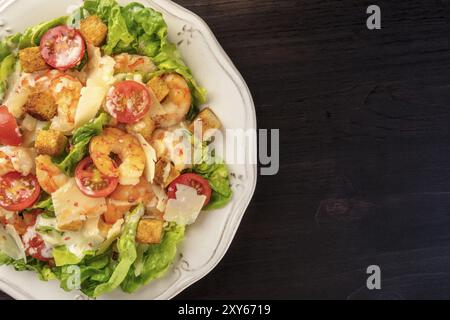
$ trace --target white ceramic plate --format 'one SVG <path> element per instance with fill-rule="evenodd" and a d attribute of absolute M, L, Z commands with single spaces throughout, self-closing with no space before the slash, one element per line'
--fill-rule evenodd
<path fill-rule="evenodd" d="M 225 128 L 256 129 L 256 119 L 255 110 L 251 95 L 243 79 L 219 44 L 206 23 L 195 14 L 168 0 L 157 0 L 153 1 L 139 0 L 138 1 L 163 13 L 169 28 L 169 36 L 172 42 L 179 43 L 179 48 L 185 60 L 202 86 L 206 87 L 209 93 L 208 103 L 223 122 Z M 230 169 L 239 179 L 233 179 L 234 198 L 226 208 L 202 214 L 195 225 L 189 227 L 185 239 L 179 248 L 180 256 L 165 277 L 155 281 L 131 295 L 117 290 L 100 298 L 103 299 L 170 299 L 211 271 L 220 261 L 229 247 L 254 192 L 257 177 L 255 165 L 247 164 L 245 165 L 231 165 Z M 27 27 L 66 14 L 69 8 L 80 4 L 82 0 L 0 0 L 0 37 L 15 32 L 23 31 Z M 37 279 L 37 275 L 31 272 L 16 272 L 10 267 L 0 267 L 0 289 L 17 299 L 86 299 L 80 292 L 67 293 L 60 289 L 57 281 L 43 282 Z M 256 154 L 257 146 L 256 137 L 249 139 L 249 149 Z M 120 5 L 132 2 L 128 0 L 119 0 Z"/>

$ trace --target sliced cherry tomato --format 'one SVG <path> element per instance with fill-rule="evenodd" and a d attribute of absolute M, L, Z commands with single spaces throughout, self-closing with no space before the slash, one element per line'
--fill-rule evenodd
<path fill-rule="evenodd" d="M 187 173 L 180 176 L 171 183 L 168 189 L 168 195 L 169 199 L 176 199 L 176 193 L 177 189 L 176 185 L 180 184 L 188 186 L 196 189 L 199 195 L 205 195 L 206 199 L 204 205 L 205 207 L 209 203 L 211 196 L 212 190 L 209 185 L 208 181 L 199 175 L 192 173 Z"/>
<path fill-rule="evenodd" d="M 148 90 L 143 84 L 135 81 L 123 81 L 115 84 L 109 91 L 106 104 L 107 110 L 111 115 L 121 123 L 132 124 L 137 122 L 143 118 L 148 112 L 152 103 L 152 99 Z"/>
<path fill-rule="evenodd" d="M 30 256 L 36 259 L 44 262 L 48 262 L 50 259 L 43 256 L 43 252 L 45 249 L 45 243 L 39 234 L 35 234 L 28 242 L 29 243 L 25 243 L 27 256 Z"/>
<path fill-rule="evenodd" d="M 6 106 L 0 106 L 0 144 L 14 146 L 19 146 L 22 141 L 21 135 L 16 120 L 12 114 L 8 110 Z"/>
<path fill-rule="evenodd" d="M 73 68 L 80 63 L 84 56 L 86 49 L 85 41 L 78 30 L 65 26 L 58 26 L 47 31 L 41 39 L 40 46 L 40 52 L 46 63 L 54 68 L 62 71 Z"/>
<path fill-rule="evenodd" d="M 95 166 L 91 158 L 87 157 L 79 163 L 77 167 L 75 172 L 76 182 L 78 187 L 82 193 L 90 197 L 97 198 L 106 197 L 112 193 L 117 188 L 118 184 L 118 178 L 114 177 L 109 177 L 101 173 Z"/>
<path fill-rule="evenodd" d="M 35 176 L 31 174 L 27 176 L 23 176 L 17 172 L 12 172 L 0 177 L 0 206 L 9 211 L 20 211 L 30 207 L 36 202 L 40 195 L 41 188 Z"/>

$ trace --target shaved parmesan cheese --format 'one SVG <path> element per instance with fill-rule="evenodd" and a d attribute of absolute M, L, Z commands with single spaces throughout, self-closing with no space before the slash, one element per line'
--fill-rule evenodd
<path fill-rule="evenodd" d="M 95 117 L 99 110 L 102 104 L 106 94 L 105 88 L 96 86 L 89 86 L 82 88 L 80 99 L 78 103 L 77 110 L 75 115 L 75 119 L 76 127 L 79 127 L 85 124 Z"/>
<path fill-rule="evenodd" d="M 206 196 L 197 194 L 197 190 L 191 187 L 185 185 L 177 184 L 176 199 L 169 199 L 164 216 L 164 219 L 167 221 L 174 222 L 180 225 L 186 225 L 193 224 L 196 220 L 206 200 Z"/>
<path fill-rule="evenodd" d="M 92 218 L 97 217 L 106 212 L 106 203 L 105 198 L 93 198 L 85 196 L 78 188 L 74 178 L 72 178 L 62 187 L 52 194 L 52 199 L 58 223 L 58 226 L 65 225 L 82 220 L 83 222 L 87 218 Z"/>
<path fill-rule="evenodd" d="M 7 169 L 7 162 L 9 161 L 12 165 L 15 171 L 19 172 L 25 176 L 33 172 L 35 167 L 35 160 L 34 162 L 35 155 L 31 149 L 20 147 L 5 146 L 0 148 L 0 152 L 5 154 L 8 159 L 0 158 L 0 167 L 3 163 L 3 169 Z M 2 172 L 1 168 L 0 172 Z"/>
<path fill-rule="evenodd" d="M 136 134 L 136 136 L 140 143 L 142 147 L 145 154 L 146 159 L 146 163 L 145 172 L 147 180 L 152 184 L 155 176 L 155 165 L 157 161 L 156 153 L 154 149 L 145 139 L 141 134 Z"/>
<path fill-rule="evenodd" d="M 157 201 L 156 209 L 161 212 L 164 212 L 166 207 L 167 198 L 168 198 L 166 193 L 163 188 L 158 185 L 154 184 L 152 185 L 152 189 L 155 195 L 158 202 Z"/>
<path fill-rule="evenodd" d="M 86 86 L 81 91 L 81 95 L 75 115 L 75 127 L 77 128 L 85 124 L 95 117 L 101 107 L 109 88 L 114 82 L 114 68 L 115 62 L 113 58 L 108 56 L 101 57 L 100 49 L 89 45 L 88 48 L 90 57 L 91 57 L 88 67 L 89 71 Z"/>
<path fill-rule="evenodd" d="M 16 118 L 20 118 L 25 112 L 23 108 L 29 97 L 31 93 L 26 87 L 22 85 L 22 80 L 30 78 L 30 74 L 24 74 L 21 78 L 21 71 L 20 64 L 17 64 L 15 71 L 11 76 L 8 82 L 11 84 L 8 89 L 6 93 L 4 103 L 8 108 L 9 112 L 15 116 Z"/>
<path fill-rule="evenodd" d="M 25 249 L 21 239 L 14 227 L 10 225 L 4 226 L 0 224 L 0 251 L 7 255 L 14 260 L 18 260 L 22 259 L 26 261 Z"/>
<path fill-rule="evenodd" d="M 27 113 L 21 123 L 20 127 L 24 130 L 29 131 L 33 131 L 37 128 L 36 127 L 38 120 L 34 118 L 28 114 Z"/>

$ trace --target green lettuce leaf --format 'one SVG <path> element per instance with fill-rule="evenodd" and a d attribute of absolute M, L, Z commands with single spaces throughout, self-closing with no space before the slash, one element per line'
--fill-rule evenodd
<path fill-rule="evenodd" d="M 40 209 L 45 211 L 46 212 L 50 212 L 54 214 L 55 211 L 54 208 L 53 204 L 52 199 L 51 197 L 47 195 L 47 198 L 41 200 L 34 205 L 31 209 L 31 210 Z"/>
<path fill-rule="evenodd" d="M 63 16 L 49 21 L 43 22 L 35 26 L 29 28 L 25 30 L 20 39 L 19 44 L 19 48 L 22 49 L 26 48 L 40 45 L 40 41 L 43 35 L 50 29 L 57 26 L 66 24 L 68 18 L 67 16 Z"/>
<path fill-rule="evenodd" d="M 7 265 L 11 264 L 14 260 L 4 253 L 0 251 L 0 266 L 5 265 Z"/>
<path fill-rule="evenodd" d="M 83 261 L 74 267 L 78 267 L 80 278 L 79 280 L 80 290 L 88 296 L 92 296 L 95 287 L 108 280 L 112 273 L 112 249 L 102 254 L 92 257 L 85 258 Z M 56 276 L 60 281 L 60 287 L 66 291 L 73 291 L 73 287 L 74 265 L 66 265 L 61 267 L 55 267 L 53 270 Z"/>
<path fill-rule="evenodd" d="M 210 202 L 204 209 L 207 210 L 218 209 L 227 205 L 231 199 L 232 193 L 229 176 L 229 171 L 227 165 L 221 161 L 216 160 L 218 159 L 213 159 L 213 155 L 208 154 L 208 148 L 205 148 L 202 160 L 199 164 L 194 165 L 191 171 L 200 175 L 208 181 L 212 191 Z"/>
<path fill-rule="evenodd" d="M 12 53 L 17 47 L 21 37 L 21 36 L 22 35 L 19 33 L 12 35 L 5 38 L 1 41 L 0 42 L 0 61 L 3 61 L 3 59 Z"/>
<path fill-rule="evenodd" d="M 107 41 L 103 49 L 106 54 L 117 54 L 125 52 L 138 54 L 147 56 L 153 59 L 161 73 L 168 72 L 176 72 L 185 77 L 193 93 L 195 105 L 206 103 L 206 90 L 198 85 L 194 79 L 191 71 L 184 62 L 176 46 L 171 43 L 168 39 L 167 32 L 167 25 L 164 20 L 162 14 L 150 8 L 145 7 L 141 4 L 137 3 L 131 3 L 122 8 L 115 0 L 86 0 L 83 7 L 92 15 L 98 15 L 108 26 L 108 36 Z"/>
<path fill-rule="evenodd" d="M 53 158 L 53 162 L 64 172 L 71 177 L 73 175 L 75 168 L 78 163 L 85 158 L 88 152 L 88 146 L 91 138 L 102 133 L 104 127 L 109 121 L 110 117 L 105 113 L 101 113 L 98 117 L 94 119 L 90 122 L 76 130 L 73 135 L 71 140 L 72 148 L 70 152 L 58 158 Z"/>
<path fill-rule="evenodd" d="M 0 64 L 0 102 L 4 99 L 6 92 L 8 88 L 8 79 L 10 75 L 14 72 L 17 59 L 15 54 L 11 52 L 11 54 L 5 57 Z"/>
<path fill-rule="evenodd" d="M 16 271 L 33 271 L 37 273 L 40 280 L 44 281 L 53 280 L 57 278 L 51 267 L 46 263 L 33 258 L 26 261 L 22 260 L 15 260 L 11 259 L 7 260 L 4 255 L 0 254 L 0 265 L 4 264 L 13 266 Z"/>
<path fill-rule="evenodd" d="M 67 265 L 71 265 L 80 263 L 83 258 L 84 257 L 79 257 L 74 254 L 68 250 L 69 249 L 65 246 L 58 246 L 53 249 L 53 255 L 55 262 L 56 267 Z"/>
<path fill-rule="evenodd" d="M 155 279 L 162 277 L 167 271 L 175 258 L 177 250 L 177 245 L 181 242 L 184 237 L 185 227 L 172 223 L 166 227 L 164 236 L 160 244 L 149 245 L 140 260 L 134 265 L 130 269 L 127 276 L 121 285 L 122 290 L 126 292 L 131 293 Z M 138 272 L 136 272 L 136 268 L 139 268 Z"/>
<path fill-rule="evenodd" d="M 139 221 L 144 213 L 144 207 L 141 203 L 131 212 L 126 216 L 124 229 L 120 237 L 117 242 L 117 247 L 119 255 L 118 263 L 108 281 L 97 286 L 94 291 L 92 296 L 97 297 L 113 290 L 119 286 L 123 281 L 137 257 L 136 244 L 136 232 Z"/>

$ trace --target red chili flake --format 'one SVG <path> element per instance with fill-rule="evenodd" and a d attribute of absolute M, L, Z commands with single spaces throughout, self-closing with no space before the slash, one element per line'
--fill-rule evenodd
<path fill-rule="evenodd" d="M 66 241 L 70 240 L 70 237 L 65 237 L 64 240 Z"/>

